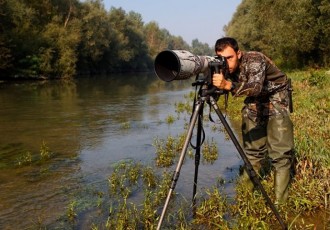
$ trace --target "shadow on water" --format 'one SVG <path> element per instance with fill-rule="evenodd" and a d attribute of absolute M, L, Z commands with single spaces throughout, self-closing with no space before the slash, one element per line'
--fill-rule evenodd
<path fill-rule="evenodd" d="M 165 139 L 169 135 L 176 135 L 183 132 L 187 119 L 180 118 L 170 125 L 165 121 L 169 114 L 176 116 L 175 103 L 183 101 L 185 95 L 194 90 L 188 80 L 168 83 L 159 80 L 152 74 L 140 74 L 136 75 L 118 75 L 76 79 L 71 81 L 56 81 L 13 83 L 0 83 L 0 128 L 2 134 L 0 138 L 0 229 L 19 229 L 39 226 L 63 227 L 63 220 L 69 215 L 68 208 L 74 204 L 82 210 L 78 215 L 78 222 L 92 224 L 94 220 L 88 220 L 88 211 L 97 203 L 97 199 L 105 196 L 108 187 L 107 180 L 116 162 L 131 160 L 152 164 L 156 152 L 152 144 L 156 137 Z M 219 146 L 219 160 L 211 165 L 200 165 L 199 189 L 215 184 L 215 180 L 220 177 L 230 181 L 236 176 L 240 162 L 239 157 L 230 141 L 225 140 L 224 134 L 215 133 L 209 130 L 206 138 L 215 138 Z M 193 183 L 193 161 L 188 161 L 183 167 L 177 188 L 178 192 L 190 194 Z"/>

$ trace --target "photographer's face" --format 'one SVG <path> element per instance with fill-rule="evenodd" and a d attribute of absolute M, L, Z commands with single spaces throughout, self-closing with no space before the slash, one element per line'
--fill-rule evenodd
<path fill-rule="evenodd" d="M 221 51 L 217 51 L 216 54 L 225 57 L 227 60 L 228 65 L 229 69 L 230 74 L 231 73 L 235 72 L 238 67 L 239 63 L 239 59 L 241 58 L 241 52 L 239 49 L 236 53 L 235 51 L 232 47 L 228 46 Z"/>

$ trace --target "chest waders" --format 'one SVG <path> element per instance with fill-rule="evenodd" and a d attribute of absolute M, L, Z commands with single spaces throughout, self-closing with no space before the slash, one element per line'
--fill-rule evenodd
<path fill-rule="evenodd" d="M 288 189 L 291 177 L 291 170 L 293 159 L 293 150 L 294 146 L 293 139 L 293 125 L 287 108 L 275 102 L 269 102 L 269 107 L 255 108 L 250 104 L 246 104 L 242 111 L 242 128 L 243 146 L 246 154 L 253 167 L 257 172 L 262 173 L 264 169 L 264 164 L 268 156 L 272 165 L 275 169 L 274 176 L 274 184 L 276 203 L 281 203 L 286 201 L 288 197 Z M 275 111 L 275 113 L 271 115 L 266 115 L 270 113 L 266 109 L 271 109 Z M 243 176 L 244 181 L 249 179 L 245 176 Z"/>

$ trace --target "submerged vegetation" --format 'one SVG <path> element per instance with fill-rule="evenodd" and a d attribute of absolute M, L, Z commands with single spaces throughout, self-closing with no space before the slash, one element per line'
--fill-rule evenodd
<path fill-rule="evenodd" d="M 54 154 L 49 148 L 46 142 L 44 140 L 41 144 L 40 148 L 39 153 L 32 153 L 32 152 L 27 150 L 22 152 L 21 154 L 18 154 L 18 156 L 16 159 L 16 165 L 21 167 L 22 166 L 30 165 L 32 164 L 41 163 L 45 162 L 50 159 L 54 156 Z M 10 152 L 10 147 L 9 150 Z"/>

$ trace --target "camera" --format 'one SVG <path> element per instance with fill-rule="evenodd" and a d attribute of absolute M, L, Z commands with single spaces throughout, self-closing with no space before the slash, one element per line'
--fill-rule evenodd
<path fill-rule="evenodd" d="M 156 56 L 154 64 L 155 70 L 156 75 L 162 80 L 168 82 L 175 80 L 183 80 L 188 79 L 193 76 L 196 76 L 201 73 L 205 76 L 206 81 L 211 84 L 211 78 L 214 73 L 220 73 L 221 70 L 226 77 L 227 67 L 227 62 L 225 58 L 221 56 L 201 56 L 195 55 L 188 51 L 184 50 L 166 50 L 161 52 Z"/>

